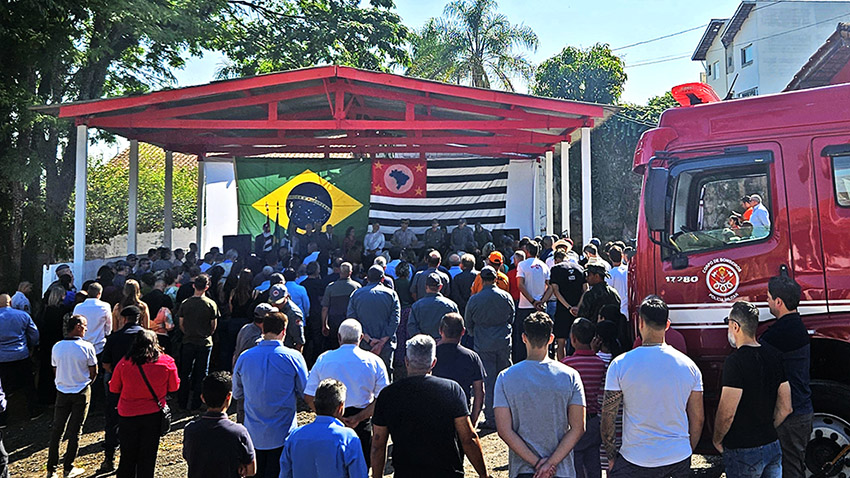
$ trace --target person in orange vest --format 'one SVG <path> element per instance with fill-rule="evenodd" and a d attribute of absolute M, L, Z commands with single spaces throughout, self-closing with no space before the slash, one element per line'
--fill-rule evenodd
<path fill-rule="evenodd" d="M 740 200 L 742 205 L 745 210 L 742 216 L 744 221 L 749 221 L 753 213 L 755 203 L 754 205 L 749 195 L 744 195 Z"/>
<path fill-rule="evenodd" d="M 494 251 L 487 257 L 487 263 L 497 271 L 496 286 L 507 292 L 510 292 L 510 287 L 507 275 L 500 270 L 504 261 L 502 254 L 498 251 Z M 483 287 L 482 279 L 477 275 L 471 287 L 471 296 L 481 291 Z"/>

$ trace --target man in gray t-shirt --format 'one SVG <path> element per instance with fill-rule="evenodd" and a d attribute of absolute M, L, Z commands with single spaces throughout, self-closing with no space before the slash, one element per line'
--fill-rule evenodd
<path fill-rule="evenodd" d="M 499 434 L 510 448 L 509 462 L 511 478 L 524 474 L 534 475 L 537 470 L 544 476 L 555 476 L 559 478 L 576 478 L 572 454 L 573 449 L 585 431 L 585 397 L 579 374 L 576 370 L 548 358 L 548 347 L 555 338 L 552 334 L 553 322 L 544 312 L 534 312 L 524 320 L 524 331 L 522 338 L 528 354 L 525 360 L 501 372 L 495 384 L 494 408 L 496 423 Z"/>

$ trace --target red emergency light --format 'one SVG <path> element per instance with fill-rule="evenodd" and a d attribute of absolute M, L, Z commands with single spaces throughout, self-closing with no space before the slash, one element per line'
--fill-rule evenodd
<path fill-rule="evenodd" d="M 720 99 L 711 87 L 705 83 L 695 82 L 680 85 L 673 87 L 671 91 L 673 98 L 682 106 L 687 107 L 707 103 L 719 102 Z"/>

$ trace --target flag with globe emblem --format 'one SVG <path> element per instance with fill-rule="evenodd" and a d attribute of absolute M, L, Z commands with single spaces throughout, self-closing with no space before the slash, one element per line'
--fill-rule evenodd
<path fill-rule="evenodd" d="M 354 226 L 357 231 L 364 231 L 367 227 L 370 192 L 370 163 L 353 160 L 292 160 L 276 158 L 236 158 L 237 193 L 239 212 L 238 233 L 257 235 L 267 221 L 277 222 L 277 226 L 291 233 L 297 230 L 302 232 L 308 223 L 318 230 L 329 224 L 333 225 L 341 236 L 347 226 Z M 213 210 L 207 214 L 216 214 Z"/>

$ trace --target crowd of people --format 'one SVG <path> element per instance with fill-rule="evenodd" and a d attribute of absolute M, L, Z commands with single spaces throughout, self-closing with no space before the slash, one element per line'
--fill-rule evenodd
<path fill-rule="evenodd" d="M 176 407 L 199 415 L 184 429 L 183 450 L 190 477 L 238 476 L 289 477 L 383 476 L 392 441 L 392 465 L 397 478 L 463 476 L 464 455 L 481 478 L 489 473 L 477 432 L 494 429 L 510 449 L 510 477 L 600 477 L 604 468 L 611 477 L 685 477 L 704 422 L 701 372 L 688 356 L 684 337 L 670 326 L 667 304 L 653 295 L 637 303 L 634 323 L 629 320 L 627 273 L 631 249 L 621 242 L 591 241 L 577 249 L 568 237 L 496 237 L 477 223 L 474 230 L 461 221 L 450 235 L 436 222 L 420 237 L 404 223 L 388 242 L 376 223 L 361 241 L 347 231 L 341 242 L 330 229 L 302 234 L 283 246 L 265 231 L 248 257 L 214 248 L 200 257 L 194 243 L 188 251 L 160 248 L 102 266 L 97 277 L 77 288 L 70 267 L 62 266 L 41 300 L 30 299 L 32 285 L 23 282 L 14 297 L 0 294 L 0 385 L 11 395 L 26 396 L 29 416 L 37 416 L 40 406 L 53 405 L 54 419 L 47 465 L 48 477 L 58 476 L 61 437 L 69 437 L 62 465 L 66 478 L 84 473 L 74 464 L 80 436 L 93 397 L 100 397 L 105 411 L 104 457 L 98 475 L 153 477 L 160 436 L 167 431 L 168 398 L 176 393 Z M 723 387 L 713 437 L 730 477 L 801 476 L 812 413 L 808 376 L 809 338 L 796 310 L 801 289 L 791 278 L 780 276 L 769 280 L 768 305 L 778 320 L 757 342 L 758 309 L 744 301 L 732 304 L 728 319 L 729 342 L 735 349 L 723 369 Z M 317 413 L 314 422 L 298 427 L 299 406 Z"/>

